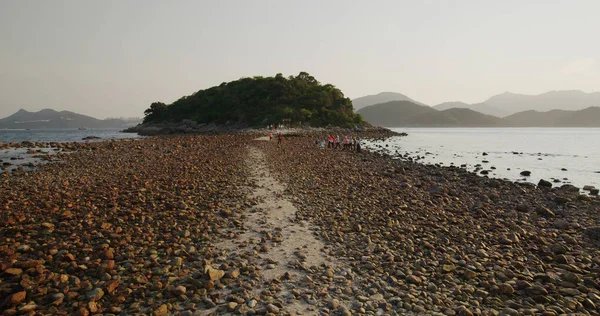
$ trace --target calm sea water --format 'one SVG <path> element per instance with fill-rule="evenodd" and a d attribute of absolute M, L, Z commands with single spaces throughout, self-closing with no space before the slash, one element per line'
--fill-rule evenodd
<path fill-rule="evenodd" d="M 119 129 L 90 129 L 86 130 L 70 129 L 34 129 L 30 130 L 0 130 L 0 142 L 5 143 L 27 141 L 46 142 L 76 142 L 83 141 L 82 138 L 89 136 L 96 136 L 102 138 L 99 140 L 130 138 L 139 138 L 138 134 L 130 133 L 121 133 Z"/>
<path fill-rule="evenodd" d="M 141 138 L 137 134 L 129 133 L 121 133 L 119 129 L 90 129 L 86 130 L 72 129 L 45 129 L 35 130 L 0 130 L 0 142 L 4 143 L 28 141 L 41 142 L 71 142 L 98 141 L 114 139 L 135 138 Z M 36 164 L 45 163 L 45 161 L 35 157 L 37 154 L 27 154 L 27 148 L 13 148 L 0 150 L 0 173 L 19 168 L 30 170 L 34 169 Z M 52 148 L 42 148 L 43 152 L 52 154 L 57 153 Z M 93 136 L 100 137 L 100 139 L 90 140 L 83 140 L 84 137 Z"/>
<path fill-rule="evenodd" d="M 525 181 L 537 184 L 540 179 L 551 181 L 556 187 L 566 183 L 581 187 L 587 184 L 600 188 L 600 128 L 393 128 L 394 131 L 408 133 L 408 137 L 394 137 L 385 141 L 367 143 L 366 148 L 384 150 L 391 154 L 406 154 L 414 158 L 421 157 L 419 161 L 426 164 L 456 165 L 454 166 L 466 165 L 467 170 L 481 172 L 476 168 L 489 171 L 488 177 L 502 178 L 513 181 Z M 531 171 L 531 177 L 520 176 L 520 172 L 525 170 Z"/>

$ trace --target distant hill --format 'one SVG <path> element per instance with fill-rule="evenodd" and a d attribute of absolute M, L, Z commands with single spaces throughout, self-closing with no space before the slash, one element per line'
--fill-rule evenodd
<path fill-rule="evenodd" d="M 426 105 L 422 103 L 414 100 L 400 93 L 392 92 L 382 92 L 375 95 L 369 95 L 357 98 L 351 101 L 353 105 L 355 111 L 356 111 L 367 106 L 394 101 L 409 101 L 416 104 L 421 105 Z"/>
<path fill-rule="evenodd" d="M 497 117 L 483 114 L 469 109 L 455 108 L 439 111 L 432 107 L 419 105 L 409 101 L 393 101 L 375 105 L 368 106 L 358 111 L 366 121 L 374 125 L 389 127 L 400 127 L 404 126 L 411 127 L 485 127 L 497 126 L 501 120 Z"/>
<path fill-rule="evenodd" d="M 502 94 L 496 95 L 481 103 L 469 104 L 462 102 L 446 102 L 433 106 L 438 110 L 444 110 L 452 108 L 467 108 L 482 113 L 499 117 L 505 117 L 517 113 L 527 111 L 532 111 L 545 112 L 553 110 L 563 110 L 572 111 L 584 109 L 593 106 L 600 106 L 600 92 L 587 93 L 577 90 L 565 90 L 561 91 L 552 91 L 537 95 L 529 95 L 506 92 Z"/>
<path fill-rule="evenodd" d="M 436 110 L 441 111 L 453 108 L 470 108 L 471 105 L 463 102 L 457 101 L 452 101 L 450 102 L 443 102 L 432 107 L 436 109 Z"/>
<path fill-rule="evenodd" d="M 452 108 L 441 111 L 431 112 L 413 117 L 406 123 L 406 126 L 423 127 L 496 127 L 501 123 L 502 119 L 494 116 L 484 114 L 465 108 Z"/>
<path fill-rule="evenodd" d="M 576 111 L 555 110 L 544 112 L 535 111 L 531 110 L 517 113 L 504 118 L 502 121 L 503 125 L 509 127 L 600 127 L 600 107 L 590 107 L 588 108 Z"/>
<path fill-rule="evenodd" d="M 504 111 L 508 115 L 529 110 L 541 111 L 562 110 L 569 110 L 571 111 L 584 109 L 593 106 L 600 106 L 600 92 L 587 93 L 577 90 L 565 90 L 561 91 L 552 91 L 537 95 L 532 95 L 516 94 L 508 92 L 494 96 L 483 102 L 488 106 Z"/>
<path fill-rule="evenodd" d="M 68 111 L 57 111 L 50 109 L 44 109 L 37 112 L 30 112 L 22 109 L 12 115 L 0 120 L 0 129 L 36 129 L 59 128 L 120 128 L 130 126 L 136 122 L 127 121 L 119 119 L 110 119 L 100 120 L 89 116 L 83 115 Z"/>
<path fill-rule="evenodd" d="M 513 114 L 503 118 L 485 114 L 466 108 L 451 108 L 439 111 L 432 107 L 418 105 L 409 101 L 393 101 L 365 107 L 358 111 L 366 121 L 374 125 L 389 127 L 600 127 L 600 107 L 591 107 L 577 111 L 555 110 L 544 112 L 530 110 Z"/>
<path fill-rule="evenodd" d="M 557 126 L 560 119 L 564 117 L 568 113 L 572 113 L 571 111 L 561 110 L 554 110 L 546 112 L 541 112 L 533 110 L 529 110 L 527 111 L 519 112 L 508 116 L 503 118 L 503 125 L 510 127 L 548 127 Z"/>
<path fill-rule="evenodd" d="M 361 109 L 356 112 L 359 114 L 368 122 L 375 125 L 388 127 L 407 126 L 413 117 L 419 116 L 425 114 L 438 112 L 434 108 L 417 104 L 410 101 L 392 101 L 368 106 Z"/>
<path fill-rule="evenodd" d="M 457 101 L 451 102 L 446 102 L 433 106 L 436 110 L 442 111 L 453 108 L 463 108 L 470 109 L 477 112 L 498 117 L 505 117 L 517 113 L 531 110 L 541 112 L 545 112 L 553 110 L 561 110 L 574 111 L 584 109 L 593 106 L 600 106 L 600 92 L 587 93 L 577 90 L 561 90 L 559 91 L 552 91 L 536 95 L 517 94 L 508 92 L 493 96 L 483 102 L 471 104 Z M 357 111 L 367 106 L 384 103 L 391 101 L 408 101 L 420 105 L 425 105 L 402 94 L 393 92 L 383 92 L 378 94 L 361 97 L 352 101 L 355 110 Z"/>
<path fill-rule="evenodd" d="M 446 102 L 433 106 L 437 110 L 441 111 L 453 108 L 464 108 L 468 109 L 485 114 L 494 116 L 499 117 L 507 116 L 507 112 L 497 108 L 492 107 L 484 103 L 469 104 L 462 102 L 454 101 L 456 102 Z"/>
<path fill-rule="evenodd" d="M 558 120 L 556 126 L 569 127 L 600 127 L 600 107 L 591 107 L 577 111 L 567 111 L 563 117 Z"/>

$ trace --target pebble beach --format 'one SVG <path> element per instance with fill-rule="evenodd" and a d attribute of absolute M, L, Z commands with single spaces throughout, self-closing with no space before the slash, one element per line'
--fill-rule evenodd
<path fill-rule="evenodd" d="M 260 134 L 162 136 L 133 140 L 116 140 L 73 144 L 57 161 L 37 166 L 37 170 L 18 170 L 0 174 L 0 311 L 5 315 L 404 315 L 595 315 L 600 313 L 600 199 L 579 194 L 579 189 L 569 185 L 551 188 L 482 177 L 459 168 L 427 165 L 397 160 L 374 152 L 322 149 L 314 143 L 328 133 L 319 131 L 317 135 L 309 133 L 286 135 L 282 147 Z M 357 133 L 362 139 L 381 139 L 393 134 L 385 129 Z"/>

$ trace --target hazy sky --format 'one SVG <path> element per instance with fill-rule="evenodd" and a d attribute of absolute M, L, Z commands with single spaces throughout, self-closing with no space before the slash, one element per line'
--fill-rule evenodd
<path fill-rule="evenodd" d="M 272 76 L 279 72 L 287 76 L 306 71 L 322 82 L 334 84 L 351 98 L 387 91 L 400 92 L 416 100 L 432 105 L 446 101 L 478 102 L 505 91 L 535 95 L 551 90 L 578 89 L 588 92 L 600 91 L 600 0 L 580 1 L 525 0 L 513 1 L 440 1 L 270 0 L 152 1 L 146 0 L 58 1 L 0 0 L 0 117 L 5 117 L 22 108 L 32 111 L 47 108 L 73 111 L 97 117 L 138 116 L 155 100 L 170 103 L 184 95 L 245 76 Z"/>

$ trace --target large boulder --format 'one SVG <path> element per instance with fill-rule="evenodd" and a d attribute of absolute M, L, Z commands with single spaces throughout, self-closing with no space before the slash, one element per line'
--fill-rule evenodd
<path fill-rule="evenodd" d="M 574 185 L 569 184 L 565 184 L 560 187 L 561 192 L 562 191 L 571 192 L 575 193 L 576 191 L 577 193 L 579 192 L 579 188 L 574 186 Z"/>
<path fill-rule="evenodd" d="M 552 187 L 552 183 L 546 180 L 542 179 L 541 178 L 537 185 L 539 186 L 537 187 L 543 187 L 550 188 Z"/>

